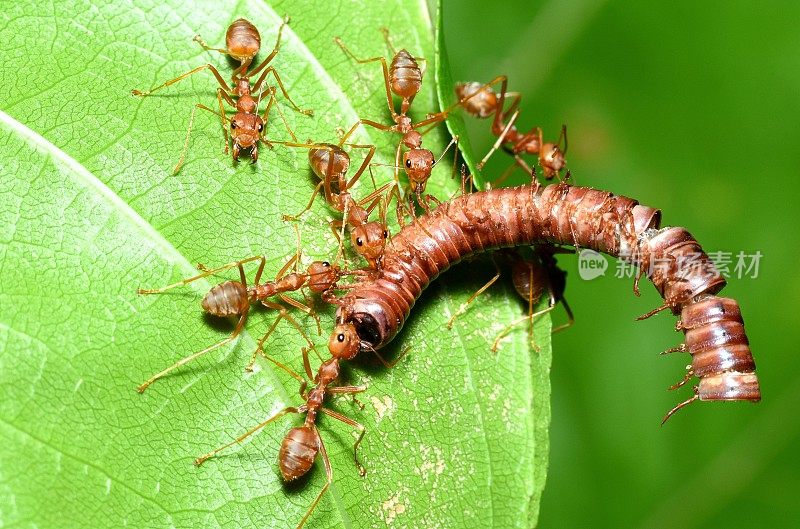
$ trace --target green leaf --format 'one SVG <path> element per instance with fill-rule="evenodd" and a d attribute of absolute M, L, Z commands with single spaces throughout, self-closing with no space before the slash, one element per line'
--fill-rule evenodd
<path fill-rule="evenodd" d="M 455 83 L 452 77 L 452 72 L 449 64 L 443 23 L 444 9 L 440 1 L 437 13 L 437 30 L 435 38 L 436 70 L 436 88 L 438 101 L 441 108 L 447 108 L 459 101 L 454 91 Z M 448 116 L 446 124 L 451 136 L 459 138 L 459 149 L 464 162 L 476 185 L 479 189 L 483 189 L 484 179 L 477 167 L 477 161 L 463 117 L 461 112 L 454 112 Z"/>
<path fill-rule="evenodd" d="M 135 386 L 178 359 L 227 337 L 233 326 L 202 316 L 198 301 L 212 283 L 201 281 L 161 296 L 136 296 L 136 287 L 158 287 L 194 274 L 196 262 L 214 265 L 260 253 L 268 257 L 266 277 L 273 277 L 295 250 L 294 228 L 280 216 L 302 210 L 314 184 L 303 150 L 263 147 L 257 164 L 223 155 L 219 121 L 210 113 L 198 112 L 184 168 L 172 177 L 194 103 L 215 106 L 215 80 L 205 71 L 164 90 L 163 95 L 140 99 L 130 96 L 131 88 L 146 89 L 209 61 L 227 75 L 231 65 L 223 56 L 201 50 L 190 38 L 198 33 L 213 46 L 222 44 L 228 21 L 245 16 L 261 30 L 263 47 L 270 50 L 283 14 L 293 17 L 274 63 L 293 99 L 316 112 L 312 119 L 295 113 L 281 99 L 283 112 L 300 139 L 334 141 L 337 127 L 347 127 L 359 117 L 388 120 L 380 67 L 352 63 L 331 40 L 338 34 L 358 56 L 386 54 L 379 27 L 390 26 L 393 42 L 419 56 L 434 57 L 431 23 L 421 4 L 410 7 L 398 1 L 373 4 L 291 2 L 205 5 L 117 2 L 40 9 L 24 2 L 7 6 L 0 39 L 15 44 L 2 52 L 0 111 L 0 388 L 0 520 L 9 527 L 295 527 L 325 481 L 320 463 L 296 486 L 283 485 L 275 463 L 281 438 L 300 417 L 282 418 L 242 445 L 196 469 L 193 458 L 228 442 L 284 406 L 301 404 L 295 380 L 264 362 L 254 374 L 243 373 L 255 342 L 276 316 L 256 309 L 237 343 L 192 362 L 139 395 Z M 493 286 L 448 331 L 444 323 L 493 272 L 492 264 L 481 260 L 442 276 L 420 300 L 406 327 L 386 354 L 394 359 L 406 345 L 411 349 L 392 371 L 363 358 L 344 373 L 345 383 L 369 385 L 363 411 L 344 399 L 334 399 L 330 406 L 368 427 L 360 452 L 369 474 L 359 478 L 352 460 L 353 429 L 325 416 L 318 421 L 333 467 L 334 483 L 309 520 L 309 527 L 529 526 L 535 523 L 546 464 L 549 411 L 549 318 L 537 321 L 538 352 L 530 351 L 525 325 L 513 332 L 496 356 L 489 351 L 496 333 L 526 310 L 507 285 Z M 333 214 L 319 198 L 300 224 L 304 262 L 334 255 L 338 246 L 326 224 Z M 282 321 L 268 343 L 268 352 L 300 372 L 302 338 Z M 381 162 L 392 164 L 398 137 L 367 129 L 357 140 L 379 145 Z M 428 191 L 445 200 L 460 188 L 444 167 L 434 172 Z M 324 331 L 318 336 L 312 319 L 295 314 L 323 352 L 333 318 L 319 303 Z M 413 107 L 415 120 L 436 109 L 434 88 L 428 78 Z M 444 130 L 435 130 L 424 141 L 437 155 L 448 142 Z M 275 113 L 268 129 L 271 138 L 288 139 Z M 383 182 L 392 178 L 391 167 L 374 167 Z M 369 192 L 372 184 L 364 177 L 356 194 Z"/>

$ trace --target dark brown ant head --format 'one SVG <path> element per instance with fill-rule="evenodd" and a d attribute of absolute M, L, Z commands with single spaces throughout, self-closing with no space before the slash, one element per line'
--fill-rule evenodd
<path fill-rule="evenodd" d="M 351 230 L 351 241 L 357 252 L 369 262 L 371 267 L 376 268 L 377 262 L 384 254 L 386 242 L 389 235 L 386 225 L 380 222 L 373 221 L 361 225 Z"/>
<path fill-rule="evenodd" d="M 410 149 L 404 153 L 403 164 L 405 171 L 414 190 L 419 186 L 424 190 L 424 186 L 431 174 L 435 160 L 433 153 L 429 150 L 425 149 Z"/>
<path fill-rule="evenodd" d="M 552 179 L 566 166 L 566 162 L 564 153 L 561 149 L 558 144 L 548 142 L 543 144 L 541 148 L 540 161 L 546 179 Z"/>
<path fill-rule="evenodd" d="M 257 143 L 261 136 L 264 124 L 260 116 L 250 113 L 238 112 L 231 120 L 230 126 L 231 134 L 233 141 L 233 155 L 234 159 L 238 159 L 240 149 L 252 149 L 251 154 L 253 161 L 257 161 Z"/>
<path fill-rule="evenodd" d="M 472 115 L 479 118 L 486 118 L 493 114 L 497 107 L 498 103 L 497 94 L 489 87 L 484 88 L 479 94 L 475 95 L 484 85 L 477 82 L 458 83 L 455 88 L 456 94 L 461 101 L 468 97 L 470 98 L 463 103 L 465 110 Z"/>
<path fill-rule="evenodd" d="M 334 178 L 347 173 L 350 163 L 349 155 L 342 149 L 336 145 L 324 143 L 318 148 L 310 148 L 308 154 L 309 163 L 316 176 L 322 180 Z"/>
<path fill-rule="evenodd" d="M 309 266 L 307 272 L 309 277 L 307 285 L 311 291 L 320 294 L 332 288 L 332 287 L 341 276 L 341 268 L 337 265 L 332 265 L 326 261 L 314 261 Z"/>
<path fill-rule="evenodd" d="M 288 431 L 281 444 L 278 458 L 279 466 L 283 479 L 288 483 L 306 474 L 313 464 L 319 449 L 319 438 L 316 429 L 310 426 L 294 427 Z"/>
<path fill-rule="evenodd" d="M 259 51 L 261 42 L 260 35 L 258 31 L 253 24 L 243 18 L 239 18 L 230 25 L 226 33 L 226 46 L 228 51 L 231 56 L 240 62 L 247 60 L 252 60 Z"/>
<path fill-rule="evenodd" d="M 415 58 L 405 49 L 400 49 L 394 56 L 391 62 L 390 71 L 390 87 L 392 92 L 404 99 L 412 99 L 420 91 L 422 83 L 422 72 Z"/>
<path fill-rule="evenodd" d="M 403 146 L 410 149 L 416 148 L 420 148 L 422 144 L 422 134 L 415 130 L 411 130 L 404 134 L 402 141 Z"/>
<path fill-rule="evenodd" d="M 245 313 L 249 308 L 249 297 L 247 289 L 243 284 L 237 281 L 226 281 L 211 288 L 209 292 L 205 295 L 201 303 L 202 308 L 208 313 L 220 317 L 228 317 Z"/>
<path fill-rule="evenodd" d="M 339 376 L 340 371 L 338 358 L 334 357 L 324 362 L 319 368 L 314 381 L 317 384 L 321 384 L 325 386 L 329 385 L 335 381 Z"/>
<path fill-rule="evenodd" d="M 351 360 L 360 352 L 361 341 L 355 327 L 352 323 L 340 323 L 335 326 L 328 343 L 329 350 L 334 358 L 342 360 Z"/>

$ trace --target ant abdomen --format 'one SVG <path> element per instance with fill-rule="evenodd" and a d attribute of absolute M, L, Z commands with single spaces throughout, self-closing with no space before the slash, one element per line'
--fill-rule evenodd
<path fill-rule="evenodd" d="M 248 289 L 241 283 L 237 281 L 226 281 L 213 287 L 204 297 L 201 303 L 203 309 L 210 314 L 221 317 L 225 317 L 239 315 L 245 312 L 249 309 Z"/>
<path fill-rule="evenodd" d="M 295 480 L 307 473 L 313 464 L 319 449 L 319 442 L 318 435 L 315 430 L 308 426 L 302 426 L 290 429 L 283 440 L 280 449 L 278 459 L 280 469 L 283 479 L 288 482 Z"/>
<path fill-rule="evenodd" d="M 545 269 L 536 258 L 535 260 L 517 259 L 513 260 L 511 274 L 514 287 L 519 296 L 535 305 L 541 298 L 547 288 L 549 281 L 548 275 Z"/>
<path fill-rule="evenodd" d="M 457 83 L 455 90 L 457 95 L 460 100 L 465 100 L 463 104 L 466 111 L 475 117 L 483 119 L 489 117 L 496 111 L 498 104 L 497 94 L 489 88 L 485 88 L 476 94 L 484 85 L 477 82 Z"/>
<path fill-rule="evenodd" d="M 227 49 L 230 55 L 241 63 L 252 60 L 259 51 L 261 42 L 260 35 L 256 27 L 246 19 L 241 18 L 234 21 L 229 27 L 226 33 L 226 43 Z"/>
<path fill-rule="evenodd" d="M 402 49 L 392 59 L 389 72 L 391 91 L 404 99 L 411 99 L 418 93 L 421 88 L 422 80 L 422 72 L 415 58 L 407 51 Z"/>
<path fill-rule="evenodd" d="M 350 163 L 350 157 L 341 147 L 332 144 L 324 143 L 319 145 L 326 148 L 313 148 L 309 149 L 308 154 L 309 164 L 316 176 L 322 180 L 336 176 L 345 175 L 348 171 Z M 337 189 L 333 191 L 339 193 L 344 192 L 344 189 Z"/>

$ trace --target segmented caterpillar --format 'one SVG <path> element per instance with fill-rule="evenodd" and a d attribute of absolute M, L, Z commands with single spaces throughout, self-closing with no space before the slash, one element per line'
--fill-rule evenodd
<path fill-rule="evenodd" d="M 384 255 L 382 273 L 376 277 L 363 278 L 345 295 L 338 299 L 337 319 L 340 323 L 353 325 L 360 338 L 362 351 L 377 350 L 389 343 L 401 329 L 415 302 L 430 282 L 452 265 L 473 254 L 498 248 L 549 242 L 591 249 L 624 259 L 639 267 L 650 278 L 665 301 L 664 305 L 644 317 L 666 308 L 681 316 L 678 328 L 685 333 L 685 344 L 673 350 L 690 352 L 693 360 L 690 373 L 700 378 L 694 396 L 671 410 L 664 419 L 694 400 L 760 400 L 760 389 L 737 301 L 715 295 L 726 283 L 695 239 L 683 228 L 660 228 L 660 210 L 638 204 L 636 200 L 603 191 L 561 183 L 545 187 L 535 184 L 467 194 L 444 203 L 394 236 Z M 681 266 L 691 256 L 692 266 Z"/>

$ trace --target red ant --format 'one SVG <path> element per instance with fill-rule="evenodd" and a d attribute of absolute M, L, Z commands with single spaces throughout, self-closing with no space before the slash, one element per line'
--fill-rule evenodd
<path fill-rule="evenodd" d="M 403 159 L 403 167 L 415 171 L 414 164 L 433 164 L 433 156 L 430 151 L 422 149 L 422 136 L 434 127 L 432 126 L 442 121 L 457 107 L 462 106 L 476 94 L 471 94 L 442 111 L 427 115 L 426 119 L 414 124 L 407 113 L 415 97 L 421 89 L 423 73 L 418 61 L 425 61 L 425 58 L 416 58 L 404 49 L 396 51 L 389 38 L 388 29 L 381 28 L 387 46 L 393 55 L 390 66 L 384 57 L 375 57 L 360 59 L 351 52 L 339 37 L 333 38 L 337 45 L 350 57 L 357 62 L 362 64 L 374 62 L 380 62 L 382 66 L 387 104 L 392 117 L 393 125 L 386 125 L 367 119 L 359 119 L 344 135 L 342 141 L 346 141 L 360 125 L 368 125 L 379 130 L 395 132 L 403 135 L 397 146 L 395 160 L 395 181 L 398 181 L 398 173 L 401 157 L 401 149 L 405 147 L 411 150 L 411 155 Z M 392 97 L 392 93 L 401 98 L 400 113 L 396 112 Z M 416 185 L 410 173 L 408 178 L 412 179 L 412 188 Z M 417 129 L 421 129 L 431 126 L 420 134 Z"/>
<path fill-rule="evenodd" d="M 520 153 L 538 155 L 539 164 L 542 168 L 545 180 L 550 180 L 557 176 L 566 165 L 565 155 L 567 150 L 567 141 L 566 126 L 562 126 L 561 134 L 557 143 L 543 142 L 542 131 L 538 126 L 525 133 L 520 133 L 514 124 L 519 114 L 518 108 L 521 97 L 518 93 L 507 92 L 507 77 L 499 76 L 485 85 L 475 82 L 457 84 L 455 90 L 467 112 L 478 118 L 485 118 L 494 114 L 492 133 L 499 138 L 477 166 L 480 170 L 489 158 L 501 145 L 506 144 L 508 152 L 513 155 L 517 164 L 528 174 L 532 174 L 532 168 L 521 158 Z M 500 97 L 489 87 L 501 81 Z M 506 96 L 512 97 L 512 102 L 508 109 L 503 110 Z M 507 123 L 503 122 L 511 115 Z M 500 180 L 505 179 L 505 174 Z M 563 139 L 563 150 L 561 145 Z"/>
<path fill-rule="evenodd" d="M 332 467 L 321 436 L 315 423 L 319 412 L 355 428 L 359 433 L 353 447 L 354 460 L 361 476 L 366 475 L 366 469 L 358 459 L 357 450 L 365 435 L 366 429 L 363 425 L 337 412 L 323 406 L 326 394 L 353 395 L 367 390 L 366 386 L 340 386 L 334 385 L 340 374 L 340 361 L 352 360 L 364 346 L 353 325 L 340 323 L 335 326 L 328 343 L 332 357 L 320 364 L 316 376 L 312 376 L 307 349 L 303 349 L 304 367 L 308 380 L 263 352 L 265 357 L 301 383 L 299 393 L 305 403 L 300 406 L 288 406 L 229 443 L 195 459 L 195 464 L 199 466 L 222 451 L 243 441 L 270 423 L 290 413 L 306 414 L 303 426 L 290 429 L 282 441 L 278 457 L 279 468 L 284 481 L 291 482 L 305 475 L 311 468 L 318 454 L 321 455 L 326 475 L 326 483 L 312 502 L 297 527 L 302 528 L 333 481 Z M 392 367 L 397 363 L 387 363 L 378 353 L 372 350 L 387 367 Z M 307 392 L 309 380 L 313 381 L 314 387 Z"/>
<path fill-rule="evenodd" d="M 504 250 L 504 254 L 511 260 L 511 276 L 514 287 L 519 296 L 527 302 L 528 308 L 527 314 L 507 325 L 496 337 L 492 346 L 492 352 L 497 352 L 501 340 L 515 327 L 528 320 L 532 347 L 538 351 L 538 347 L 534 341 L 533 327 L 535 318 L 552 311 L 559 302 L 563 305 L 569 321 L 552 329 L 552 335 L 571 326 L 574 322 L 573 314 L 564 296 L 566 284 L 566 273 L 558 267 L 554 254 L 572 252 L 550 245 L 536 245 L 532 258 L 525 258 L 515 250 Z M 455 319 L 466 311 L 467 307 L 480 295 L 499 279 L 501 274 L 498 267 L 496 274 L 464 303 L 459 308 L 452 316 L 447 324 L 448 329 L 452 328 Z M 545 294 L 548 298 L 547 307 L 537 311 L 533 310 Z"/>
<path fill-rule="evenodd" d="M 317 186 L 306 208 L 297 215 L 291 216 L 284 216 L 284 220 L 296 220 L 311 207 L 314 198 L 322 187 L 328 205 L 343 214 L 343 219 L 329 223 L 340 242 L 339 252 L 341 256 L 343 237 L 343 230 L 346 225 L 350 230 L 352 243 L 358 254 L 367 260 L 371 270 L 381 269 L 381 261 L 389 234 L 385 218 L 385 208 L 396 190 L 395 183 L 390 183 L 383 185 L 359 201 L 352 196 L 350 189 L 361 176 L 374 155 L 375 147 L 371 145 L 347 144 L 342 140 L 338 145 L 323 143 L 319 144 L 284 142 L 275 142 L 283 145 L 309 149 L 309 162 L 313 171 L 321 180 Z M 368 149 L 368 154 L 353 177 L 348 180 L 346 174 L 350 165 L 350 157 L 342 148 L 343 144 Z M 369 221 L 369 216 L 374 209 L 382 204 L 380 221 Z M 385 192 L 387 196 L 386 202 L 380 201 Z"/>
<path fill-rule="evenodd" d="M 266 261 L 265 256 L 254 256 L 213 269 L 209 269 L 200 265 L 203 273 L 159 289 L 137 289 L 138 294 L 151 294 L 162 293 L 176 287 L 185 285 L 216 273 L 236 267 L 240 274 L 240 281 L 226 281 L 213 287 L 203 298 L 201 305 L 207 313 L 220 317 L 239 316 L 238 322 L 230 336 L 217 343 L 184 358 L 153 376 L 137 388 L 141 394 L 154 382 L 179 367 L 234 340 L 244 327 L 251 305 L 258 301 L 267 308 L 279 311 L 279 315 L 258 343 L 258 347 L 251 357 L 246 369 L 251 371 L 258 353 L 281 319 L 286 319 L 297 329 L 313 349 L 313 344 L 296 320 L 291 316 L 284 305 L 267 299 L 276 296 L 283 302 L 305 312 L 316 320 L 318 329 L 320 328 L 319 318 L 309 306 L 285 295 L 285 293 L 307 288 L 312 292 L 320 294 L 325 298 L 328 292 L 341 288 L 335 283 L 343 276 L 353 273 L 341 269 L 338 265 L 323 261 L 313 261 L 305 273 L 287 272 L 299 262 L 300 255 L 299 251 L 280 269 L 274 281 L 259 283 Z M 253 285 L 249 287 L 243 265 L 254 261 L 259 261 Z"/>
<path fill-rule="evenodd" d="M 258 160 L 258 140 L 270 144 L 263 135 L 272 105 L 275 101 L 275 87 L 261 88 L 268 74 L 272 73 L 278 86 L 295 111 L 309 116 L 314 113 L 310 110 L 302 110 L 293 101 L 286 90 L 277 71 L 272 66 L 267 67 L 279 51 L 282 32 L 284 27 L 289 21 L 287 16 L 280 26 L 274 50 L 255 68 L 251 72 L 246 71 L 260 47 L 260 36 L 256 28 L 245 19 L 238 19 L 231 24 L 226 35 L 226 49 L 211 48 L 197 36 L 193 39 L 206 49 L 229 55 L 241 63 L 233 73 L 231 86 L 226 82 L 216 68 L 209 63 L 196 68 L 147 91 L 132 90 L 133 95 L 142 97 L 151 95 L 156 91 L 171 85 L 202 70 L 210 69 L 220 86 L 217 90 L 219 113 L 202 104 L 196 104 L 192 112 L 182 153 L 173 173 L 177 173 L 183 164 L 193 124 L 195 112 L 199 108 L 210 112 L 220 117 L 225 139 L 225 154 L 228 154 L 228 134 L 226 125 L 229 120 L 232 143 L 232 157 L 236 162 L 242 149 L 249 149 L 253 163 Z M 258 103 L 265 94 L 269 94 L 268 104 L 262 116 L 258 116 Z M 280 107 L 276 105 L 284 124 L 292 139 L 296 141 L 296 137 L 283 116 Z M 226 116 L 223 100 L 237 111 L 231 119 Z M 252 88 L 249 80 L 263 70 Z"/>

